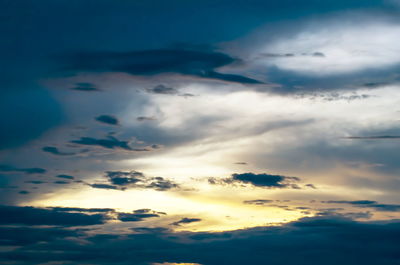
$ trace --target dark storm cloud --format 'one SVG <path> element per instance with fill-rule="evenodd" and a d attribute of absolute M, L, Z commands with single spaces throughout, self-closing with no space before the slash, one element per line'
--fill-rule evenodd
<path fill-rule="evenodd" d="M 119 123 L 118 119 L 114 116 L 108 115 L 101 115 L 95 118 L 95 120 L 99 122 L 111 125 L 118 125 Z"/>
<path fill-rule="evenodd" d="M 164 73 L 178 73 L 202 78 L 213 79 L 223 81 L 247 84 L 259 84 L 263 82 L 239 75 L 218 73 L 214 69 L 239 61 L 226 54 L 218 52 L 190 50 L 180 49 L 182 50 L 168 49 L 158 49 L 156 50 L 146 50 L 127 52 L 83 52 L 66 56 L 66 61 L 69 61 L 66 70 L 75 71 L 114 72 L 123 72 L 135 75 L 152 75 Z M 150 91 L 154 93 L 171 94 L 172 90 L 162 86 Z"/>
<path fill-rule="evenodd" d="M 375 201 L 366 200 L 350 201 L 343 200 L 341 201 L 322 201 L 323 203 L 338 204 L 347 204 L 351 205 L 355 207 L 366 208 L 371 208 L 375 210 L 375 211 L 390 212 L 396 212 L 400 211 L 400 204 L 385 204 L 379 203 Z"/>
<path fill-rule="evenodd" d="M 125 190 L 129 188 L 134 188 L 153 189 L 159 191 L 165 191 L 170 190 L 175 188 L 179 188 L 179 185 L 171 180 L 166 179 L 162 177 L 146 177 L 143 173 L 136 171 L 107 171 L 104 177 L 108 180 L 109 184 L 88 184 L 95 188 L 114 189 Z"/>
<path fill-rule="evenodd" d="M 161 84 L 156 86 L 153 88 L 149 88 L 145 90 L 149 93 L 158 94 L 173 95 L 178 93 L 179 91 L 177 89 L 170 87 L 165 86 Z"/>
<path fill-rule="evenodd" d="M 248 184 L 259 187 L 268 188 L 293 188 L 297 189 L 301 187 L 294 183 L 300 181 L 300 179 L 296 177 L 290 177 L 278 175 L 273 175 L 265 173 L 259 174 L 252 173 L 248 173 L 236 174 L 232 174 L 231 177 L 222 179 L 210 178 L 208 180 L 210 184 Z"/>
<path fill-rule="evenodd" d="M 163 213 L 157 212 L 150 209 L 138 209 L 140 210 L 136 210 L 132 213 L 118 213 L 117 218 L 119 220 L 123 222 L 136 222 L 141 221 L 148 218 L 160 217 L 160 214 L 165 214 Z"/>
<path fill-rule="evenodd" d="M 129 146 L 129 142 L 127 141 L 121 141 L 114 137 L 109 135 L 106 139 L 98 139 L 90 137 L 82 137 L 78 140 L 74 140 L 69 142 L 82 145 L 97 146 L 98 146 L 109 149 L 122 149 L 132 151 L 149 151 L 146 149 L 136 149 Z"/>
<path fill-rule="evenodd" d="M 69 152 L 64 152 L 60 151 L 57 147 L 50 146 L 46 146 L 42 148 L 42 151 L 50 153 L 54 155 L 67 156 L 71 156 L 76 154 L 77 153 Z"/>
<path fill-rule="evenodd" d="M 69 226 L 81 226 L 101 224 L 105 223 L 105 217 L 100 214 L 95 214 L 91 215 L 79 213 L 71 213 L 61 212 L 50 209 L 29 207 L 7 206 L 0 206 L 0 225 L 46 225 Z"/>
<path fill-rule="evenodd" d="M 203 220 L 199 218 L 190 218 L 184 217 L 186 218 L 183 218 L 178 221 L 171 223 L 171 225 L 178 226 L 185 225 L 183 224 L 188 224 L 196 222 L 199 222 Z"/>
<path fill-rule="evenodd" d="M 82 82 L 83 83 L 76 83 L 76 86 L 75 86 L 71 88 L 72 90 L 83 91 L 91 92 L 94 91 L 100 91 L 94 84 Z"/>
<path fill-rule="evenodd" d="M 6 240 L 2 240 L 3 245 L 31 245 L 24 248 L 13 248 L 0 253 L 0 261 L 10 261 L 28 264 L 54 263 L 59 262 L 75 264 L 147 264 L 168 262 L 173 263 L 197 263 L 207 265 L 229 264 L 234 265 L 251 264 L 260 265 L 264 264 L 275 265 L 293 264 L 300 265 L 320 264 L 329 265 L 343 264 L 350 265 L 356 264 L 371 265 L 381 264 L 386 265 L 398 264 L 400 258 L 398 252 L 398 239 L 400 235 L 400 223 L 396 222 L 383 223 L 357 222 L 337 216 L 322 216 L 324 217 L 305 218 L 281 226 L 269 227 L 262 227 L 225 232 L 214 232 L 202 233 L 185 232 L 175 233 L 164 229 L 144 228 L 132 228 L 137 233 L 123 236 L 112 234 L 95 235 L 91 232 L 85 235 L 83 231 L 73 231 L 77 234 L 69 234 L 62 229 L 58 232 L 52 231 L 56 236 L 52 237 L 46 233 L 40 233 L 40 241 L 34 237 L 30 237 L 31 233 L 14 233 L 0 234 Z"/>
<path fill-rule="evenodd" d="M 0 172 L 20 172 L 28 174 L 42 174 L 46 173 L 46 169 L 40 168 L 18 168 L 11 165 L 6 165 L 2 164 L 4 165 L 0 165 Z"/>

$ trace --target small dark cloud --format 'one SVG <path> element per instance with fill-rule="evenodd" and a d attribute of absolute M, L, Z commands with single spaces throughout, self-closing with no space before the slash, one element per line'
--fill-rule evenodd
<path fill-rule="evenodd" d="M 29 207 L 7 206 L 0 206 L 0 225 L 45 225 L 68 226 L 76 226 L 93 225 L 100 224 L 104 223 L 105 219 L 103 215 L 99 214 L 87 215 L 89 214 L 60 212 L 52 209 Z"/>
<path fill-rule="evenodd" d="M 247 163 L 245 162 L 236 162 L 233 164 L 242 165 L 247 165 Z"/>
<path fill-rule="evenodd" d="M 105 184 L 94 183 L 96 184 L 87 184 L 93 188 L 102 189 L 121 190 L 125 190 L 125 188 L 121 188 L 117 186 L 113 185 Z"/>
<path fill-rule="evenodd" d="M 29 181 L 25 181 L 25 183 L 36 184 L 36 185 L 48 183 L 43 181 L 37 180 L 31 180 Z"/>
<path fill-rule="evenodd" d="M 22 190 L 18 192 L 19 194 L 26 195 L 30 193 L 31 192 L 24 190 Z"/>
<path fill-rule="evenodd" d="M 140 116 L 135 119 L 138 121 L 152 121 L 157 119 L 154 117 Z"/>
<path fill-rule="evenodd" d="M 190 93 L 186 93 L 182 94 L 179 94 L 179 96 L 186 98 L 191 97 L 195 97 L 195 95 Z"/>
<path fill-rule="evenodd" d="M 20 172 L 28 174 L 41 174 L 46 173 L 46 170 L 42 168 L 19 168 L 9 165 L 0 165 L 0 172 Z"/>
<path fill-rule="evenodd" d="M 126 172 L 122 171 L 106 171 L 106 176 L 111 183 L 115 185 L 124 186 L 132 184 L 135 184 L 141 181 L 144 177 L 143 173 L 135 171 Z"/>
<path fill-rule="evenodd" d="M 66 181 L 55 181 L 52 183 L 60 185 L 70 184 L 70 182 Z"/>
<path fill-rule="evenodd" d="M 127 141 L 122 141 L 110 135 L 105 139 L 99 139 L 88 137 L 82 137 L 78 140 L 74 140 L 70 142 L 73 143 L 82 145 L 97 146 L 98 146 L 109 149 L 122 149 L 132 151 L 148 151 L 145 149 L 134 149 L 129 146 L 129 142 Z"/>
<path fill-rule="evenodd" d="M 118 213 L 117 218 L 119 220 L 123 222 L 134 222 L 141 221 L 148 218 L 160 217 L 160 213 L 155 211 L 153 211 L 150 209 L 138 209 L 140 210 L 136 210 L 132 213 Z"/>
<path fill-rule="evenodd" d="M 164 191 L 176 188 L 180 187 L 179 186 L 179 185 L 170 180 L 160 177 L 155 177 L 148 179 L 148 184 L 144 186 L 147 188 L 154 189 L 160 191 Z"/>
<path fill-rule="evenodd" d="M 161 84 L 156 86 L 155 87 L 146 89 L 146 90 L 148 93 L 159 94 L 170 95 L 174 95 L 178 93 L 178 90 L 174 88 L 165 86 Z"/>
<path fill-rule="evenodd" d="M 252 173 L 248 173 L 236 174 L 232 174 L 231 177 L 222 179 L 210 178 L 208 180 L 210 184 L 248 184 L 259 187 L 268 188 L 288 188 L 299 189 L 300 187 L 293 182 L 298 182 L 300 179 L 296 177 L 290 177 L 278 175 L 273 175 L 265 173 L 259 174 Z"/>
<path fill-rule="evenodd" d="M 274 200 L 256 199 L 258 200 L 249 200 L 243 201 L 244 204 L 257 205 L 263 205 L 274 202 Z"/>
<path fill-rule="evenodd" d="M 119 124 L 119 120 L 114 116 L 108 115 L 101 115 L 95 118 L 95 120 L 99 122 L 111 125 L 117 125 Z"/>
<path fill-rule="evenodd" d="M 325 54 L 321 52 L 315 52 L 311 54 L 313 55 L 311 56 L 318 57 L 325 57 Z"/>
<path fill-rule="evenodd" d="M 170 232 L 170 229 L 163 227 L 156 227 L 152 228 L 148 227 L 133 227 L 135 228 L 131 228 L 131 230 L 138 233 L 149 234 L 154 234 L 154 233 L 158 234 Z"/>
<path fill-rule="evenodd" d="M 71 180 L 74 179 L 74 176 L 61 174 L 56 176 L 58 178 L 67 179 Z"/>
<path fill-rule="evenodd" d="M 187 217 L 183 218 L 178 221 L 171 223 L 171 225 L 178 226 L 185 225 L 183 224 L 188 224 L 196 222 L 199 222 L 203 220 L 199 218 L 185 218 Z"/>
<path fill-rule="evenodd" d="M 89 185 L 95 188 L 114 189 L 125 190 L 128 188 L 136 188 L 153 189 L 159 191 L 165 191 L 176 188 L 179 188 L 179 185 L 172 181 L 161 177 L 149 177 L 145 176 L 142 172 L 134 171 L 107 171 L 105 175 L 106 179 L 108 180 L 109 184 L 91 184 Z"/>
<path fill-rule="evenodd" d="M 85 91 L 90 92 L 95 91 L 99 91 L 101 90 L 97 89 L 95 85 L 91 83 L 82 82 L 80 83 L 76 83 L 76 85 L 70 89 L 73 89 L 71 90 Z"/>
<path fill-rule="evenodd" d="M 49 146 L 47 146 L 42 148 L 42 151 L 50 153 L 54 155 L 67 156 L 74 155 L 77 153 L 69 152 L 64 152 L 60 151 L 57 147 Z"/>
<path fill-rule="evenodd" d="M 308 187 L 313 189 L 317 189 L 317 188 L 314 184 L 306 184 L 303 186 Z"/>

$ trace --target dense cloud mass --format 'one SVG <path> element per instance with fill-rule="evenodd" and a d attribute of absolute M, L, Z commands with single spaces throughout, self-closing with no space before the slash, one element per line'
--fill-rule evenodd
<path fill-rule="evenodd" d="M 60 212 L 56 210 L 28 207 L 4 206 L 0 206 L 0 212 L 2 217 L 0 221 L 1 225 L 46 225 L 73 226 L 80 226 L 101 224 L 104 223 L 104 216 L 98 214 L 90 215 L 79 213 L 70 213 Z"/>
<path fill-rule="evenodd" d="M 167 230 L 153 229 L 135 229 L 135 233 L 122 235 L 108 234 L 93 236 L 82 231 L 70 231 L 62 229 L 34 228 L 14 228 L 5 233 L 1 233 L 2 242 L 22 246 L 29 246 L 1 254 L 0 258 L 3 262 L 14 261 L 32 264 L 61 261 L 73 263 L 79 261 L 80 264 L 147 264 L 168 262 L 173 263 L 195 263 L 210 265 L 225 263 L 234 264 L 265 264 L 266 260 L 272 265 L 295 264 L 303 265 L 310 264 L 310 260 L 316 264 L 364 264 L 368 265 L 379 264 L 389 265 L 397 264 L 399 260 L 396 244 L 400 231 L 399 223 L 376 224 L 372 223 L 358 223 L 347 219 L 320 217 L 318 218 L 307 218 L 279 227 L 263 227 L 230 232 L 210 233 L 193 233 L 189 232 L 177 233 L 172 233 Z M 23 232 L 32 236 L 29 240 L 16 233 L 10 232 Z M 78 240 L 69 240 L 66 238 L 85 239 L 86 244 L 80 244 Z"/>

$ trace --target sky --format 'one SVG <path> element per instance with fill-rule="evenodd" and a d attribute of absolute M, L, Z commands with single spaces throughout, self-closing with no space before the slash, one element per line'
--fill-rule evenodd
<path fill-rule="evenodd" d="M 400 195 L 400 1 L 396 0 L 245 0 L 41 0 L 0 0 L 0 52 L 2 68 L 0 75 L 0 264 L 192 265 L 251 264 L 286 265 L 359 265 L 400 265 Z"/>

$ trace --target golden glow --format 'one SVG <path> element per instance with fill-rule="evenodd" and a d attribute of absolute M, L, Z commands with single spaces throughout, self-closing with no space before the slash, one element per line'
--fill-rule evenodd
<path fill-rule="evenodd" d="M 202 222 L 196 222 L 180 226 L 171 226 L 173 230 L 208 231 L 224 231 L 266 225 L 272 223 L 279 223 L 293 221 L 305 215 L 297 211 L 288 211 L 274 207 L 259 207 L 252 205 L 243 204 L 240 192 L 237 193 L 238 198 L 229 198 L 233 193 L 220 189 L 198 192 L 182 192 L 178 193 L 143 190 L 121 191 L 94 189 L 89 188 L 84 191 L 74 194 L 68 193 L 51 196 L 43 200 L 38 200 L 31 203 L 31 205 L 43 207 L 54 206 L 75 207 L 77 206 L 85 208 L 114 208 L 122 212 L 130 212 L 137 209 L 146 208 L 150 208 L 157 211 L 163 211 L 167 213 L 165 217 L 150 219 L 148 222 L 163 226 L 167 226 L 174 222 L 179 220 L 184 217 L 197 218 L 201 218 Z M 219 192 L 219 196 L 212 195 Z"/>

